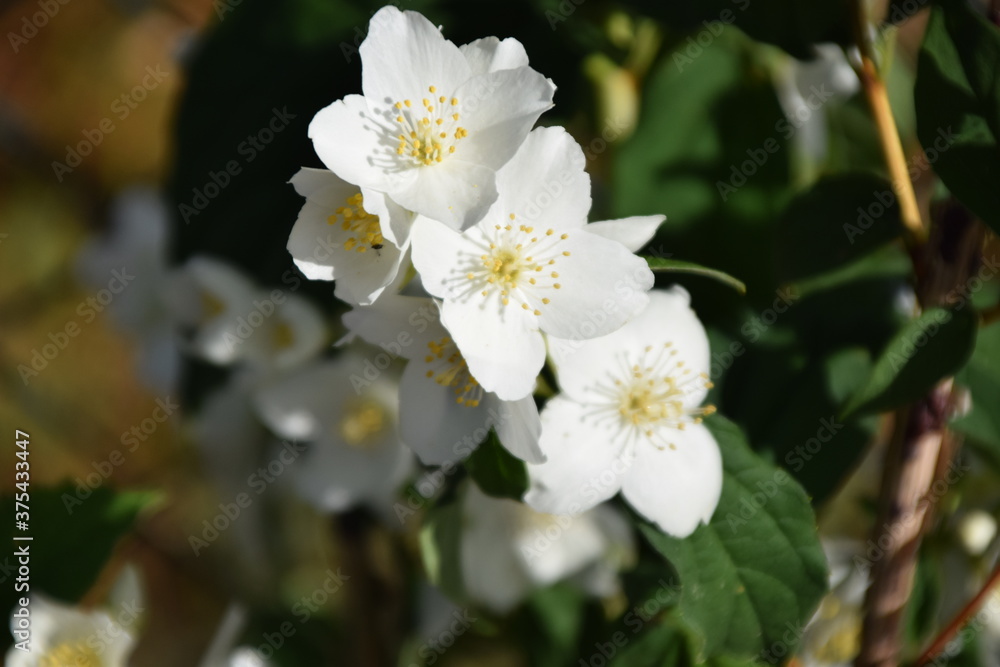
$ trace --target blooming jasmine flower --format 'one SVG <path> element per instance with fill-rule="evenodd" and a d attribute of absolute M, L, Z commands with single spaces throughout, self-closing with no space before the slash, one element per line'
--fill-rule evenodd
<path fill-rule="evenodd" d="M 459 229 L 477 222 L 496 198 L 495 172 L 512 157 L 541 113 L 551 107 L 555 85 L 531 68 L 522 46 L 514 40 L 479 40 L 460 48 L 444 38 L 439 29 L 420 14 L 387 6 L 373 16 L 366 39 L 360 44 L 363 95 L 350 95 L 321 110 L 310 124 L 309 135 L 322 162 L 343 180 L 383 193 L 407 209 L 439 220 Z"/>
<path fill-rule="evenodd" d="M 586 222 L 590 204 L 590 181 L 584 169 L 584 153 L 571 137 L 561 128 L 534 129 L 513 159 L 497 175 L 499 197 L 481 222 L 461 234 L 436 221 L 421 217 L 415 221 L 412 236 L 413 261 L 427 292 L 443 300 L 441 319 L 480 385 L 505 400 L 517 400 L 531 393 L 545 357 L 543 333 L 567 339 L 588 339 L 611 333 L 644 308 L 654 278 L 645 261 L 633 254 L 627 246 L 607 236 L 629 236 L 633 242 L 650 231 L 653 218 L 598 225 L 592 232 Z M 627 234 L 619 228 L 634 228 Z"/>
<path fill-rule="evenodd" d="M 377 192 L 365 191 L 342 180 L 333 173 L 326 170 L 303 168 L 291 179 L 296 191 L 307 199 L 289 236 L 288 248 L 297 266 L 307 278 L 315 280 L 336 280 L 334 296 L 348 303 L 364 306 L 372 303 L 396 277 L 404 260 L 412 214 Z"/>
<path fill-rule="evenodd" d="M 538 511 L 573 515 L 615 495 L 618 491 L 641 514 L 671 535 L 684 538 L 712 516 L 722 489 L 721 453 L 712 434 L 700 421 L 715 408 L 700 406 L 708 391 L 709 346 L 705 330 L 689 306 L 689 295 L 681 287 L 651 293 L 648 309 L 617 331 L 599 339 L 572 341 L 550 339 L 550 349 L 562 393 L 550 400 L 543 409 L 540 447 L 549 460 L 539 465 L 529 465 L 530 486 L 524 500 Z"/>
<path fill-rule="evenodd" d="M 255 406 L 261 418 L 279 437 L 310 443 L 310 449 L 293 466 L 296 489 L 306 499 L 322 511 L 339 512 L 366 502 L 381 508 L 389 506 L 389 499 L 412 468 L 412 453 L 401 443 L 398 432 L 398 401 L 396 380 L 386 371 L 359 387 L 357 381 L 365 376 L 366 367 L 360 351 L 350 350 L 333 360 L 320 362 L 268 382 L 255 393 Z"/>
<path fill-rule="evenodd" d="M 438 306 L 433 299 L 407 296 L 387 295 L 374 306 L 354 309 L 344 315 L 343 320 L 348 330 L 364 339 L 409 360 L 400 380 L 399 395 L 401 437 L 425 464 L 438 465 L 462 459 L 476 448 L 492 426 L 503 445 L 514 455 L 526 461 L 543 462 L 544 457 L 538 448 L 540 424 L 537 408 L 531 395 L 515 401 L 505 401 L 484 389 L 470 372 L 468 365 L 447 331 L 440 323 Z"/>
<path fill-rule="evenodd" d="M 615 592 L 618 571 L 634 558 L 634 543 L 626 520 L 610 506 L 599 506 L 575 517 L 557 516 L 539 513 L 520 502 L 487 496 L 474 485 L 468 484 L 463 501 L 463 534 L 461 539 L 460 556 L 464 589 L 471 599 L 497 613 L 506 613 L 535 590 L 569 578 L 594 595 L 609 595 Z"/>
<path fill-rule="evenodd" d="M 316 354 L 326 344 L 327 332 L 321 314 L 307 300 L 279 289 L 261 290 L 239 271 L 224 262 L 205 256 L 193 257 L 175 273 L 168 288 L 168 303 L 177 322 L 189 332 L 188 349 L 192 354 L 212 363 L 223 365 L 246 361 L 260 369 L 278 369 L 294 367 Z"/>

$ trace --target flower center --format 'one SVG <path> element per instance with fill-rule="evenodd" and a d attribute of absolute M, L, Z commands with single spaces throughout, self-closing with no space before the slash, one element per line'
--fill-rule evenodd
<path fill-rule="evenodd" d="M 272 343 L 275 349 L 280 350 L 291 348 L 295 341 L 294 331 L 290 325 L 286 322 L 279 322 L 272 328 L 271 335 Z"/>
<path fill-rule="evenodd" d="M 328 217 L 328 224 L 335 225 L 339 222 L 342 229 L 352 235 L 343 244 L 344 249 L 364 253 L 370 248 L 374 250 L 379 250 L 383 247 L 384 241 L 378 216 L 364 210 L 362 194 L 360 192 L 346 199 L 345 205 L 337 208 L 335 214 Z"/>
<path fill-rule="evenodd" d="M 714 413 L 716 408 L 710 405 L 696 408 L 685 408 L 684 395 L 696 389 L 710 388 L 712 384 L 705 373 L 695 373 L 675 358 L 679 353 L 669 341 L 661 346 L 646 346 L 637 363 L 630 364 L 622 357 L 619 370 L 611 375 L 610 382 L 602 381 L 591 388 L 598 398 L 594 405 L 596 422 L 608 424 L 627 433 L 630 440 L 641 438 L 650 442 L 659 449 L 677 449 L 670 439 L 672 429 L 684 430 L 687 424 L 700 424 L 704 416 Z"/>
<path fill-rule="evenodd" d="M 98 654 L 84 642 L 64 642 L 52 648 L 41 657 L 38 663 L 39 667 L 100 667 L 101 663 Z"/>
<path fill-rule="evenodd" d="M 344 442 L 357 449 L 371 449 L 381 438 L 388 425 L 388 420 L 384 407 L 376 401 L 369 399 L 354 399 L 347 402 L 337 427 L 337 433 Z"/>
<path fill-rule="evenodd" d="M 526 225 L 494 225 L 492 236 L 485 234 L 484 243 L 487 252 L 479 256 L 479 262 L 473 261 L 464 276 L 471 284 L 471 291 L 477 291 L 486 299 L 498 294 L 502 306 L 508 306 L 512 302 L 537 316 L 541 314 L 541 308 L 550 303 L 549 290 L 558 290 L 562 288 L 559 271 L 554 270 L 558 260 L 571 255 L 570 251 L 558 251 L 559 244 L 568 238 L 568 234 L 556 234 L 552 228 L 536 234 L 533 227 Z M 509 214 L 512 222 L 516 215 Z"/>
<path fill-rule="evenodd" d="M 450 337 L 445 337 L 437 341 L 428 342 L 429 353 L 424 357 L 424 362 L 430 366 L 424 375 L 429 378 L 433 378 L 437 384 L 451 388 L 456 396 L 456 403 L 468 407 L 477 407 L 480 403 L 484 391 L 474 377 L 469 372 L 467 363 Z"/>
<path fill-rule="evenodd" d="M 442 162 L 445 156 L 455 153 L 457 143 L 468 135 L 468 130 L 458 125 L 460 118 L 458 98 L 439 95 L 436 86 L 431 85 L 428 90 L 431 97 L 421 99 L 422 111 L 410 100 L 397 101 L 394 105 L 397 114 L 395 120 L 400 128 L 396 153 L 416 166 L 426 166 Z"/>

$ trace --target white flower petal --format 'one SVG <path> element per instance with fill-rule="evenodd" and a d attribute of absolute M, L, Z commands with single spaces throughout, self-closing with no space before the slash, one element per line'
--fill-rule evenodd
<path fill-rule="evenodd" d="M 394 433 L 390 432 L 384 439 L 373 443 L 367 449 L 358 449 L 330 439 L 317 440 L 294 469 L 297 491 L 322 511 L 343 511 L 385 492 L 386 480 L 392 480 L 400 458 L 409 454 L 400 444 Z"/>
<path fill-rule="evenodd" d="M 631 464 L 614 430 L 590 418 L 589 408 L 557 395 L 547 403 L 541 414 L 542 429 L 539 447 L 547 457 L 546 463 L 528 466 L 530 487 L 524 497 L 525 502 L 537 511 L 554 514 L 579 514 L 614 496 L 620 489 L 623 476 Z"/>
<path fill-rule="evenodd" d="M 515 535 L 518 554 L 523 561 L 523 567 L 536 586 L 549 585 L 576 574 L 601 557 L 605 548 L 605 541 L 590 512 L 574 516 L 556 516 L 539 513 L 527 507 L 521 511 L 533 515 L 530 521 L 523 521 L 528 526 Z"/>
<path fill-rule="evenodd" d="M 434 85 L 442 95 L 450 95 L 472 75 L 469 64 L 457 46 L 443 37 L 439 29 L 418 12 L 402 11 L 391 5 L 379 10 L 371 19 L 367 36 L 358 49 L 363 63 L 362 84 L 365 97 L 372 102 L 379 104 L 391 104 L 404 99 L 419 100 L 428 95 L 428 87 Z"/>
<path fill-rule="evenodd" d="M 619 242 L 632 252 L 637 252 L 653 238 L 659 226 L 667 220 L 665 215 L 653 215 L 651 216 L 635 216 L 626 218 L 589 223 L 585 229 L 591 233 Z"/>
<path fill-rule="evenodd" d="M 517 401 L 497 401 L 496 409 L 499 415 L 495 428 L 498 437 L 505 448 L 514 456 L 529 463 L 544 463 L 546 458 L 539 445 L 539 439 L 541 431 L 541 423 L 538 411 L 533 397 L 529 395 Z"/>
<path fill-rule="evenodd" d="M 327 413 L 353 395 L 342 365 L 335 362 L 326 362 L 312 366 L 306 370 L 279 377 L 266 383 L 253 394 L 254 405 L 263 422 L 278 436 L 298 440 L 315 440 L 324 432 Z"/>
<path fill-rule="evenodd" d="M 366 188 L 361 188 L 366 210 L 379 217 L 381 230 L 385 239 L 399 248 L 404 249 L 408 246 L 410 232 L 415 214 L 400 205 L 382 193 Z"/>
<path fill-rule="evenodd" d="M 518 308 L 505 308 L 501 314 L 492 302 L 466 302 L 446 301 L 442 307 L 442 322 L 450 333 L 468 365 L 469 370 L 483 388 L 494 393 L 503 400 L 514 401 L 528 396 L 533 392 L 537 376 L 545 361 L 545 343 L 540 331 L 530 329 L 528 323 L 533 316 Z"/>
<path fill-rule="evenodd" d="M 392 356 L 399 356 L 406 359 L 421 358 L 428 353 L 428 342 L 439 341 L 449 334 L 440 323 L 438 305 L 430 298 L 385 294 L 374 305 L 353 309 L 342 316 L 342 322 L 347 329 L 372 345 L 377 345 Z"/>
<path fill-rule="evenodd" d="M 675 446 L 660 449 L 647 442 L 639 442 L 636 447 L 636 455 L 634 463 L 625 476 L 622 488 L 623 495 L 633 508 L 667 533 L 680 538 L 690 535 L 700 523 L 710 520 L 720 497 L 723 479 L 721 455 L 715 439 L 703 424 L 689 424 L 685 430 L 674 430 L 666 439 Z"/>
<path fill-rule="evenodd" d="M 462 116 L 461 121 L 469 135 L 456 145 L 455 157 L 497 169 L 504 165 L 516 152 L 541 114 L 553 106 L 552 101 L 556 85 L 531 68 L 523 67 L 518 69 L 497 71 L 475 77 L 464 83 L 454 94 L 461 102 Z"/>
<path fill-rule="evenodd" d="M 644 309 L 649 301 L 646 293 L 653 285 L 654 277 L 645 260 L 634 255 L 619 243 L 582 231 L 576 231 L 560 244 L 563 254 L 570 253 L 568 259 L 558 261 L 553 268 L 558 269 L 559 290 L 552 290 L 551 303 L 540 308 L 539 326 L 548 334 L 565 339 L 585 339 L 598 337 L 613 332 Z"/>
<path fill-rule="evenodd" d="M 512 159 L 497 172 L 498 199 L 491 208 L 490 217 L 507 222 L 509 214 L 516 214 L 516 223 L 536 226 L 540 229 L 551 228 L 560 231 L 582 227 L 585 223 L 591 206 L 590 179 L 585 170 L 585 160 L 582 149 L 562 127 L 535 128 L 527 137 Z"/>
<path fill-rule="evenodd" d="M 370 188 L 384 192 L 401 178 L 413 177 L 412 171 L 394 174 L 387 171 L 385 155 L 395 155 L 397 129 L 370 114 L 366 99 L 359 95 L 349 95 L 319 111 L 309 125 L 308 135 L 313 141 L 314 149 L 326 167 L 344 180 L 362 187 Z"/>
<path fill-rule="evenodd" d="M 520 560 L 511 550 L 511 541 L 514 517 L 527 509 L 514 501 L 488 497 L 473 484 L 467 484 L 463 505 L 463 531 L 460 550 L 462 575 L 465 589 L 471 598 L 497 613 L 505 613 L 517 605 L 531 591 L 531 584 L 522 568 Z"/>
<path fill-rule="evenodd" d="M 460 51 L 466 58 L 473 76 L 490 72 L 508 69 L 514 69 L 528 66 L 529 60 L 522 43 L 513 38 L 507 38 L 501 41 L 496 37 L 488 37 L 473 41 L 460 47 Z"/>
<path fill-rule="evenodd" d="M 285 294 L 283 302 L 275 306 L 274 314 L 268 317 L 266 330 L 256 334 L 267 338 L 264 358 L 260 360 L 263 364 L 277 368 L 287 369 L 297 365 L 313 357 L 325 346 L 328 336 L 327 328 L 321 314 L 311 302 L 304 298 L 294 294 Z M 268 293 L 262 293 L 257 304 L 266 311 L 269 303 L 274 304 L 273 298 L 278 289 Z"/>
<path fill-rule="evenodd" d="M 555 365 L 561 392 L 579 401 L 587 402 L 595 399 L 591 391 L 597 378 L 617 375 L 623 364 L 627 366 L 640 362 L 641 354 L 648 346 L 660 351 L 668 342 L 677 362 L 683 362 L 691 381 L 684 385 L 684 406 L 690 408 L 699 406 L 707 394 L 707 387 L 697 376 L 710 370 L 710 353 L 708 339 L 703 326 L 689 305 L 690 297 L 682 287 L 675 286 L 668 290 L 653 290 L 648 293 L 649 306 L 621 328 L 604 337 L 588 340 L 569 340 L 549 338 L 549 351 Z"/>
<path fill-rule="evenodd" d="M 400 383 L 400 431 L 406 445 L 410 447 L 426 465 L 441 465 L 447 462 L 457 463 L 470 454 L 488 434 L 491 418 L 485 401 L 476 408 L 458 404 L 454 393 L 450 387 L 442 386 L 426 376 L 426 366 L 420 358 L 409 361 Z"/>
<path fill-rule="evenodd" d="M 480 220 L 496 199 L 495 173 L 491 168 L 461 159 L 457 154 L 438 164 L 411 169 L 406 172 L 412 175 L 412 179 L 404 185 L 398 186 L 392 193 L 394 199 L 401 205 L 430 218 L 444 223 L 456 230 L 464 229 Z"/>

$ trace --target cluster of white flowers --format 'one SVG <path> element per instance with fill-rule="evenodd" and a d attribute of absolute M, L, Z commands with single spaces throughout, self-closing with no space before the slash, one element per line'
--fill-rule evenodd
<path fill-rule="evenodd" d="M 290 235 L 288 249 L 307 278 L 335 281 L 335 295 L 355 307 L 343 319 L 351 339 L 355 336 L 407 360 L 398 393 L 399 438 L 427 465 L 453 465 L 471 452 L 491 427 L 505 448 L 529 464 L 531 487 L 524 500 L 539 512 L 580 514 L 621 491 L 635 509 L 671 534 L 685 536 L 711 517 L 721 491 L 721 461 L 717 443 L 700 421 L 713 408 L 700 406 L 708 390 L 709 349 L 705 333 L 681 288 L 650 293 L 654 280 L 646 261 L 633 254 L 653 237 L 663 215 L 587 223 L 592 197 L 582 149 L 562 128 L 531 128 L 552 103 L 555 85 L 530 67 L 523 47 L 514 39 L 487 38 L 457 47 L 422 15 L 389 6 L 376 13 L 361 48 L 363 95 L 350 95 L 318 112 L 308 132 L 327 170 L 302 169 L 291 181 L 306 202 Z M 550 400 L 539 417 L 533 393 L 547 356 L 551 359 L 562 393 Z M 269 403 L 277 412 L 270 422 L 287 433 L 296 416 L 290 391 L 284 389 Z M 366 373 L 352 376 L 355 391 L 369 390 L 379 371 L 370 361 Z M 343 386 L 324 389 L 346 400 Z"/>

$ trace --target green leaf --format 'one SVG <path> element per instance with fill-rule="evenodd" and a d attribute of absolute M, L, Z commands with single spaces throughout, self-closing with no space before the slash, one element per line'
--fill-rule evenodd
<path fill-rule="evenodd" d="M 525 463 L 511 454 L 501 443 L 494 430 L 492 430 L 484 441 L 464 462 L 466 469 L 482 491 L 490 496 L 520 500 L 528 487 L 528 477 Z"/>
<path fill-rule="evenodd" d="M 917 115 L 918 136 L 934 169 L 951 192 L 996 231 L 1000 232 L 1000 173 L 1000 84 L 996 78 L 1000 63 L 1000 31 L 974 12 L 965 2 L 954 0 L 933 7 L 918 60 L 917 78 L 914 92 Z"/>
<path fill-rule="evenodd" d="M 790 475 L 761 459 L 750 450 L 738 426 L 715 416 L 705 421 L 722 449 L 724 476 L 722 495 L 712 520 L 684 539 L 668 536 L 646 522 L 639 523 L 642 534 L 677 570 L 682 589 L 679 610 L 681 619 L 691 628 L 699 642 L 699 659 L 724 654 L 738 658 L 760 656 L 776 642 L 783 642 L 791 653 L 794 649 L 783 638 L 789 627 L 802 627 L 809 619 L 827 588 L 826 559 L 817 537 L 815 517 L 806 494 Z"/>
<path fill-rule="evenodd" d="M 28 545 L 31 555 L 31 588 L 66 602 L 75 603 L 90 589 L 120 539 L 131 529 L 139 514 L 158 500 L 159 494 L 148 492 L 115 492 L 105 487 L 95 488 L 86 497 L 70 482 L 57 487 L 33 488 L 29 491 L 30 522 L 28 532 L 15 531 L 11 520 L 7 544 Z M 11 609 L 18 594 L 14 592 L 11 573 L 6 575 L 12 580 L 4 588 L 4 609 Z M 4 516 L 14 518 L 15 497 L 5 495 L 0 503 Z M 13 536 L 33 536 L 31 542 L 13 542 Z M 5 569 L 10 566 L 13 556 L 6 556 L 7 561 L 0 560 Z"/>
<path fill-rule="evenodd" d="M 450 499 L 436 504 L 427 512 L 419 533 L 419 541 L 424 568 L 429 581 L 453 599 L 462 599 L 464 595 L 460 555 L 463 519 L 462 506 L 453 493 Z"/>
<path fill-rule="evenodd" d="M 643 256 L 653 272 L 672 273 L 687 273 L 711 278 L 730 286 L 742 294 L 746 294 L 746 285 L 741 281 L 722 271 L 702 266 L 692 262 L 649 256 Z"/>
<path fill-rule="evenodd" d="M 994 323 L 979 330 L 974 350 L 968 363 L 956 376 L 956 382 L 967 388 L 970 393 L 972 408 L 969 413 L 955 420 L 952 425 L 956 430 L 965 434 L 970 445 L 974 447 L 998 468 L 1000 468 L 1000 412 L 996 408 L 1000 403 L 1000 323 Z"/>
<path fill-rule="evenodd" d="M 824 178 L 792 201 L 781 217 L 777 239 L 778 268 L 783 280 L 798 280 L 832 270 L 868 253 L 900 235 L 903 230 L 899 216 L 899 209 L 890 182 L 871 174 L 853 173 Z"/>
<path fill-rule="evenodd" d="M 921 397 L 939 381 L 957 371 L 965 363 L 974 348 L 978 321 L 972 309 L 950 310 L 942 308 L 931 308 L 906 324 L 893 338 L 879 356 L 865 382 L 850 398 L 842 412 L 845 417 L 856 413 L 879 412 L 897 408 Z"/>

